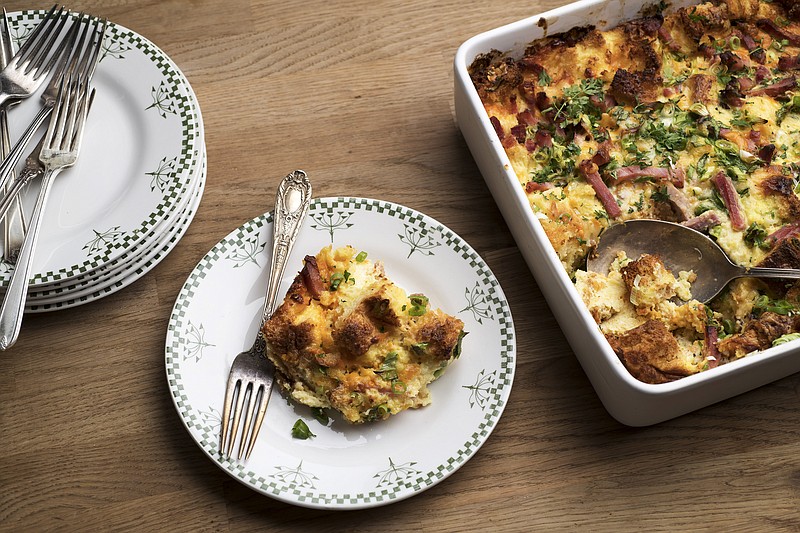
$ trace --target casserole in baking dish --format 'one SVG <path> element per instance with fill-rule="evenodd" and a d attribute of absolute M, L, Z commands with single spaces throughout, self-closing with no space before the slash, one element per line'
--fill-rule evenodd
<path fill-rule="evenodd" d="M 599 275 L 582 271 L 585 258 L 605 226 L 634 218 L 660 218 L 684 223 L 710 232 L 736 262 L 749 266 L 761 263 L 800 266 L 796 236 L 798 199 L 793 189 L 797 179 L 795 140 L 800 139 L 800 100 L 794 109 L 800 26 L 794 3 L 723 0 L 710 3 L 681 2 L 671 6 L 624 2 L 581 2 L 477 36 L 463 44 L 456 55 L 456 109 L 459 125 L 534 274 L 607 409 L 622 422 L 635 425 L 654 423 L 730 396 L 800 369 L 791 359 L 799 321 L 794 315 L 797 304 L 794 285 L 736 281 L 721 297 L 705 305 L 690 298 L 691 272 L 666 273 L 656 257 L 621 258 L 614 272 Z"/>

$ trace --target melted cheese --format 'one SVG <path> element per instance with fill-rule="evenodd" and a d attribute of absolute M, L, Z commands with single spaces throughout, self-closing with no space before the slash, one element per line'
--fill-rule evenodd
<path fill-rule="evenodd" d="M 463 324 L 460 320 L 431 307 L 423 295 L 409 295 L 387 278 L 382 265 L 364 258 L 349 246 L 334 250 L 330 247 L 325 248 L 314 258 L 308 258 L 302 274 L 298 275 L 282 304 L 263 327 L 268 343 L 268 355 L 276 366 L 279 384 L 297 401 L 312 407 L 337 409 L 348 422 L 358 423 L 386 418 L 403 410 L 427 405 L 432 401 L 427 385 L 438 377 L 459 355 Z M 309 276 L 317 278 L 322 287 L 310 288 Z"/>

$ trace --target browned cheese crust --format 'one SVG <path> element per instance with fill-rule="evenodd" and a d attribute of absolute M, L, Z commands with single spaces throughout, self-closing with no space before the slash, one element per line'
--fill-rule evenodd
<path fill-rule="evenodd" d="M 281 305 L 266 323 L 263 330 L 268 343 L 268 353 L 277 370 L 277 378 L 283 389 L 299 402 L 315 407 L 330 407 L 342 413 L 346 420 L 356 423 L 386 418 L 405 409 L 421 407 L 430 403 L 428 385 L 459 355 L 463 326 L 462 321 L 428 305 L 427 299 L 408 294 L 388 280 L 381 265 L 356 259 L 356 251 L 349 247 L 332 250 L 329 246 L 316 256 L 307 256 L 302 271 L 297 275 Z"/>

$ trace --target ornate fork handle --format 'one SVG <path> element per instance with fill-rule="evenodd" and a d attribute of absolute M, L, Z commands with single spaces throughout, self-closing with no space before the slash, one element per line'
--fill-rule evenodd
<path fill-rule="evenodd" d="M 265 354 L 266 342 L 261 331 L 264 325 L 274 311 L 277 293 L 290 254 L 304 218 L 309 208 L 313 189 L 305 172 L 301 170 L 296 170 L 285 177 L 279 185 L 276 197 L 273 228 L 273 246 L 267 295 L 262 313 L 261 325 L 259 329 L 253 351 L 260 355 Z"/>

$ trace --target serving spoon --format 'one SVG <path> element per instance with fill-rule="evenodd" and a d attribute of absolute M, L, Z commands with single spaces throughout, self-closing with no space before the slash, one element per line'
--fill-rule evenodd
<path fill-rule="evenodd" d="M 693 271 L 697 277 L 691 286 L 692 298 L 704 303 L 710 301 L 733 279 L 743 277 L 780 278 L 800 279 L 800 269 L 745 267 L 734 264 L 720 247 L 710 238 L 704 234 L 682 225 L 659 220 L 635 219 L 611 226 L 601 233 L 596 248 L 587 256 L 587 270 L 599 273 L 606 274 L 620 251 L 624 251 L 628 258 L 637 259 L 643 254 L 657 255 L 669 270 L 676 274 L 681 271 Z"/>

